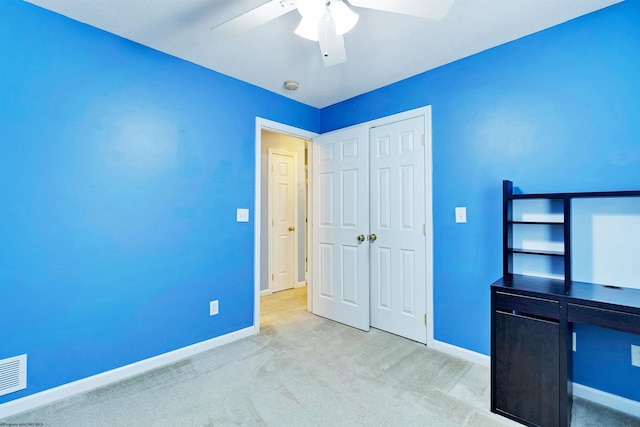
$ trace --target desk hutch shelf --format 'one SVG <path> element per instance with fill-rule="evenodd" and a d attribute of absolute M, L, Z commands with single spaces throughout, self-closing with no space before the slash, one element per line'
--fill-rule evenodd
<path fill-rule="evenodd" d="M 572 200 L 579 198 L 607 198 L 640 197 L 640 191 L 526 194 L 514 194 L 512 181 L 503 181 L 503 277 L 491 285 L 491 411 L 530 426 L 553 427 L 569 427 L 571 418 L 572 394 L 572 328 L 574 323 L 588 324 L 636 334 L 640 334 L 640 290 L 572 281 L 571 216 Z M 562 273 L 553 278 L 519 274 L 514 270 L 514 256 L 541 257 L 561 261 Z M 546 227 L 551 235 L 559 236 L 559 240 L 543 247 L 513 247 L 517 228 Z M 527 200 L 542 201 L 550 206 L 550 212 L 529 216 L 515 215 L 514 203 Z"/>

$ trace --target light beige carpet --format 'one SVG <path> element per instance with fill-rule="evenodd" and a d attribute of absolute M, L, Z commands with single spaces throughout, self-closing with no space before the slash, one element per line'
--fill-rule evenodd
<path fill-rule="evenodd" d="M 258 335 L 212 350 L 160 369 L 0 421 L 7 423 L 42 423 L 46 426 L 297 426 L 500 426 L 519 425 L 489 412 L 489 370 L 426 348 L 422 345 L 375 329 L 367 333 L 306 313 L 305 287 L 264 297 L 261 306 L 262 332 Z M 576 401 L 572 426 L 639 426 L 640 420 L 582 401 Z"/>

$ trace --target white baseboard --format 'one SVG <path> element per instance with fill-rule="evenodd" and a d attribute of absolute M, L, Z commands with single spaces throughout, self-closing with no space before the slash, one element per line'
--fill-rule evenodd
<path fill-rule="evenodd" d="M 576 383 L 573 383 L 573 395 L 575 396 L 616 410 L 636 417 L 640 417 L 640 402 L 629 399 L 616 395 Z"/>
<path fill-rule="evenodd" d="M 267 295 L 271 295 L 274 293 L 269 289 L 265 289 L 260 291 L 260 297 L 269 296 Z M 297 288 L 306 287 L 307 285 L 306 281 L 300 281 L 302 282 L 297 282 L 294 286 L 294 288 Z"/>
<path fill-rule="evenodd" d="M 260 297 L 262 297 L 267 296 L 272 294 L 272 291 L 268 289 L 265 289 L 260 291 Z"/>
<path fill-rule="evenodd" d="M 51 403 L 61 399 L 92 390 L 172 363 L 197 354 L 247 337 L 256 334 L 255 328 L 251 326 L 231 333 L 169 352 L 73 382 L 17 399 L 0 405 L 0 413 L 4 418 Z"/>
<path fill-rule="evenodd" d="M 640 417 L 640 402 L 629 399 L 586 386 L 574 382 L 573 387 L 573 395 L 575 396 L 610 408 L 636 417 Z M 488 356 L 440 341 L 434 340 L 434 350 L 442 352 L 461 359 L 487 367 L 490 367 L 490 356 Z"/>
<path fill-rule="evenodd" d="M 486 355 L 479 353 L 460 347 L 456 346 L 440 341 L 434 340 L 434 350 L 439 351 L 464 360 L 470 362 L 478 364 L 485 367 L 490 367 L 490 357 Z"/>

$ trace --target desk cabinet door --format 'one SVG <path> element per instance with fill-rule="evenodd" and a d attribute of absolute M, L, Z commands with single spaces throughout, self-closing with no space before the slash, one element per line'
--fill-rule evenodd
<path fill-rule="evenodd" d="M 503 312 L 495 312 L 496 337 L 496 370 L 495 374 L 496 400 L 496 409 L 511 415 L 533 425 L 548 427 L 557 426 L 559 422 L 559 326 L 556 322 Z"/>

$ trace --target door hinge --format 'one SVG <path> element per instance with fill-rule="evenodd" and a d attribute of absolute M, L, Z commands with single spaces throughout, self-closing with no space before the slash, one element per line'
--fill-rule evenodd
<path fill-rule="evenodd" d="M 276 280 L 275 279 L 274 274 L 272 274 L 272 281 Z"/>
<path fill-rule="evenodd" d="M 426 138 L 424 133 L 421 138 L 422 142 L 423 147 L 425 144 L 426 146 Z"/>
<path fill-rule="evenodd" d="M 427 233 L 426 224 L 427 223 L 423 224 L 423 234 L 426 236 Z"/>
<path fill-rule="evenodd" d="M 424 324 L 426 327 L 427 323 L 427 315 L 425 312 L 424 317 Z"/>

